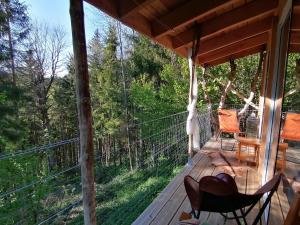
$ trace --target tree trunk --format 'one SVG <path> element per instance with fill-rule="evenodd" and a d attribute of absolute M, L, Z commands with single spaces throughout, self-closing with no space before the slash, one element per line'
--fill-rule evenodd
<path fill-rule="evenodd" d="M 261 74 L 263 62 L 265 57 L 265 53 L 261 52 L 258 66 L 256 73 L 253 80 L 252 81 L 251 85 L 251 89 L 249 97 L 246 102 L 243 108 L 239 113 L 239 115 L 243 115 L 247 110 L 249 108 L 250 102 L 252 102 L 255 96 L 256 86 L 260 73 Z"/>
<path fill-rule="evenodd" d="M 231 83 L 231 85 L 230 92 L 235 95 L 241 100 L 245 102 L 247 102 L 247 98 L 237 91 L 236 90 L 235 86 L 233 86 L 235 85 Z M 221 82 L 217 80 L 215 81 L 222 87 L 224 87 L 227 83 L 226 84 Z M 248 103 L 254 108 L 257 109 L 259 108 L 254 104 L 251 102 Z M 206 75 L 209 75 L 210 77 L 214 77 L 213 76 L 207 73 Z"/>
<path fill-rule="evenodd" d="M 128 108 L 127 92 L 126 87 L 126 79 L 124 70 L 123 55 L 123 50 L 122 33 L 121 26 L 120 22 L 117 22 L 117 26 L 120 44 L 121 65 L 121 70 L 123 81 L 124 100 L 125 114 L 126 131 L 126 135 L 128 154 L 130 167 L 131 171 L 133 170 L 132 159 L 132 151 L 130 141 L 129 131 L 129 127 Z"/>
<path fill-rule="evenodd" d="M 221 97 L 219 105 L 219 109 L 220 109 L 224 108 L 225 102 L 227 95 L 228 91 L 230 91 L 232 85 L 232 81 L 233 81 L 236 75 L 236 63 L 235 65 L 234 60 L 230 60 L 230 65 L 231 69 L 226 86 L 224 87 Z"/>
<path fill-rule="evenodd" d="M 89 80 L 87 62 L 87 56 L 84 23 L 83 0 L 70 0 L 70 13 L 72 32 L 75 67 L 76 83 L 76 91 L 78 115 L 80 136 L 81 166 L 81 175 L 83 199 L 84 221 L 84 225 L 96 225 L 96 209 L 95 196 L 94 173 L 94 162 L 93 141 L 92 122 L 91 103 L 89 87 Z"/>
<path fill-rule="evenodd" d="M 203 75 L 200 82 L 201 82 L 201 84 L 204 94 L 204 98 L 207 104 L 209 111 L 210 109 L 210 113 L 211 123 L 213 124 L 213 128 L 215 131 L 219 128 L 218 127 L 217 121 L 212 112 L 212 103 L 209 95 L 207 91 L 206 75 L 207 75 L 209 68 L 205 67 L 204 70 Z"/>
<path fill-rule="evenodd" d="M 9 53 L 11 70 L 12 74 L 12 79 L 15 86 L 16 84 L 16 77 L 15 66 L 14 55 L 13 42 L 12 38 L 10 22 L 9 17 L 7 21 L 8 29 L 8 33 L 9 49 Z"/>

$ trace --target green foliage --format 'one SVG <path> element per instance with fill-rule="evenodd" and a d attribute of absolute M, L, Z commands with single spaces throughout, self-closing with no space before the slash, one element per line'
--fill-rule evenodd
<path fill-rule="evenodd" d="M 0 63 L 9 59 L 10 51 L 10 41 L 13 47 L 13 54 L 17 55 L 16 53 L 20 50 L 16 47 L 24 40 L 28 34 L 29 30 L 29 19 L 26 5 L 18 0 L 1 0 L 0 3 L 0 53 L 1 51 L 0 58 Z"/>
<path fill-rule="evenodd" d="M 148 120 L 186 110 L 186 103 L 187 101 L 189 80 L 186 60 L 185 61 L 143 37 L 135 36 L 133 38 L 135 48 L 129 59 L 129 72 L 132 76 L 133 79 L 130 90 L 130 99 L 133 104 L 139 111 L 134 115 L 141 121 Z"/>
<path fill-rule="evenodd" d="M 300 54 L 298 53 L 292 53 L 288 55 L 287 71 L 285 83 L 285 93 L 287 93 L 289 91 L 297 88 L 299 84 L 297 81 L 296 77 L 296 73 L 295 69 L 296 65 L 296 60 L 299 59 L 300 59 Z M 299 108 L 300 102 L 300 92 L 298 89 L 298 92 L 292 95 L 291 95 L 284 99 L 284 105 L 297 107 L 298 106 Z"/>
<path fill-rule="evenodd" d="M 0 119 L 0 153 L 6 151 L 11 151 L 21 146 L 23 140 L 26 136 L 25 132 L 26 130 L 24 122 L 19 118 L 18 107 L 24 98 L 23 90 L 17 87 L 11 83 L 4 81 L 0 81 L 0 110 L 1 114 Z"/>
<path fill-rule="evenodd" d="M 101 177 L 97 177 L 97 183 L 96 187 L 97 193 L 97 216 L 99 224 L 108 225 L 113 224 L 128 225 L 132 223 L 166 186 L 174 176 L 178 174 L 182 168 L 182 166 L 174 166 L 173 163 L 165 159 L 161 159 L 163 160 L 159 166 L 143 170 L 138 170 L 133 172 L 128 172 L 126 168 L 118 167 L 119 168 L 110 167 L 105 169 L 105 171 L 109 171 L 110 174 L 104 173 L 102 167 L 97 167 L 96 174 L 101 174 Z M 82 221 L 82 216 L 79 216 L 69 223 L 71 224 L 76 224 L 80 221 Z M 106 182 L 102 181 L 102 177 Z"/>
<path fill-rule="evenodd" d="M 65 76 L 56 80 L 52 89 L 52 94 L 49 100 L 52 106 L 49 112 L 49 117 L 50 115 L 51 120 L 50 124 L 51 130 L 50 129 L 51 138 L 55 140 L 59 140 L 77 136 L 78 134 L 78 126 L 77 117 L 76 100 L 74 78 L 75 74 L 73 62 L 73 58 L 70 58 L 68 65 L 68 74 Z"/>
<path fill-rule="evenodd" d="M 96 140 L 108 140 L 104 142 L 97 142 L 97 157 L 106 157 L 101 164 L 96 164 L 97 213 L 103 224 L 131 224 L 134 220 L 151 202 L 157 195 L 178 172 L 181 166 L 172 165 L 172 159 L 162 156 L 155 158 L 161 164 L 132 171 L 128 167 L 130 159 L 135 166 L 144 163 L 138 149 L 143 149 L 146 158 L 153 153 L 152 144 L 162 142 L 157 135 L 148 139 L 149 143 L 143 142 L 143 138 L 150 136 L 174 125 L 174 121 L 167 120 L 154 122 L 155 119 L 187 110 L 189 89 L 189 71 L 187 60 L 179 57 L 143 36 L 127 34 L 122 43 L 131 44 L 121 59 L 119 38 L 125 36 L 118 34 L 114 23 L 110 23 L 105 35 L 98 29 L 89 43 L 88 57 L 94 136 Z M 75 74 L 72 56 L 68 61 L 67 75 L 60 77 L 55 74 L 49 74 L 51 65 L 41 66 L 42 62 L 50 62 L 52 57 L 38 61 L 38 54 L 31 49 L 36 40 L 43 42 L 50 36 L 47 32 L 43 37 L 37 29 L 34 34 L 37 39 L 31 40 L 28 51 L 21 53 L 16 50 L 14 54 L 23 60 L 16 86 L 4 79 L 0 81 L 0 153 L 14 152 L 18 149 L 23 149 L 29 146 L 38 146 L 45 142 L 50 142 L 78 136 L 78 126 L 74 78 Z M 78 158 L 78 148 L 73 145 L 69 148 L 63 145 L 55 150 L 2 161 L 0 163 L 1 193 L 35 182 L 36 184 L 22 192 L 12 194 L 10 197 L 0 199 L 0 225 L 2 215 L 8 215 L 7 224 L 21 223 L 26 224 L 35 224 L 77 200 L 81 198 L 80 172 L 72 170 L 47 181 L 43 180 L 79 163 Z M 9 71 L 7 66 L 9 55 L 8 28 L 12 28 L 13 44 L 17 44 L 21 40 L 30 32 L 27 25 L 28 21 L 26 6 L 16 0 L 0 0 L 0 70 Z M 236 60 L 237 75 L 233 82 L 239 92 L 248 97 L 253 79 L 257 69 L 259 58 L 258 54 Z M 206 77 L 208 94 L 213 103 L 218 103 L 223 89 L 219 83 L 226 82 L 230 71 L 229 62 L 209 69 L 210 76 Z M 287 67 L 286 92 L 297 87 L 295 72 L 295 62 L 300 54 L 290 54 Z M 299 106 L 300 92 L 285 99 L 285 104 Z M 68 215 L 75 218 L 79 212 L 67 211 L 57 219 L 62 223 L 69 220 Z M 244 104 L 235 95 L 228 93 L 226 104 Z M 203 91 L 199 84 L 198 109 L 206 104 Z M 175 137 L 167 142 L 174 147 L 178 141 L 173 133 L 169 132 L 169 136 Z M 131 127 L 136 124 L 145 123 L 138 129 L 128 129 L 130 133 L 125 132 L 125 126 Z M 258 81 L 254 102 L 258 103 L 260 86 Z M 175 128 L 172 132 L 185 132 L 185 128 Z M 130 143 L 134 146 L 129 159 L 129 147 Z M 202 74 L 199 69 L 197 78 L 200 82 Z M 181 121 L 185 121 L 186 114 L 182 114 Z M 72 223 L 82 219 L 79 215 Z M 149 144 L 147 148 L 140 147 Z M 25 213 L 29 216 L 22 218 Z M 41 71 L 46 72 L 41 76 Z M 124 67 L 122 71 L 122 60 Z"/>
<path fill-rule="evenodd" d="M 99 46 L 96 48 L 90 48 L 90 81 L 94 126 L 96 136 L 99 137 L 109 134 L 117 134 L 119 126 L 123 123 L 122 112 L 122 97 L 120 64 L 117 55 L 118 40 L 115 26 L 112 23 L 109 27 L 103 50 L 103 57 L 99 56 L 99 50 L 101 43 L 99 43 L 100 39 L 97 32 L 92 40 L 92 46 Z"/>

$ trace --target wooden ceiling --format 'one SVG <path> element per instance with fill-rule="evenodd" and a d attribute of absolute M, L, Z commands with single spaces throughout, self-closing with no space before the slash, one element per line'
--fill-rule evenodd
<path fill-rule="evenodd" d="M 99 9 L 139 32 L 149 37 L 153 40 L 182 56 L 187 57 L 187 49 L 191 46 L 196 33 L 199 32 L 200 38 L 200 47 L 197 59 L 197 63 L 204 65 L 217 65 L 225 62 L 232 58 L 235 59 L 259 52 L 264 50 L 269 37 L 272 22 L 272 18 L 277 15 L 277 10 L 278 0 L 170 0 L 84 0 Z M 291 30 L 290 51 L 295 52 L 300 52 L 300 0 L 294 0 L 294 6 Z"/>

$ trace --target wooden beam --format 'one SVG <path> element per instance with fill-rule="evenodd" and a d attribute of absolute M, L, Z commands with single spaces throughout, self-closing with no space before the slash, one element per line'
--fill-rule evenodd
<path fill-rule="evenodd" d="M 265 45 L 261 45 L 263 46 L 257 46 L 253 48 L 244 50 L 241 51 L 231 55 L 208 62 L 205 63 L 205 65 L 210 66 L 216 66 L 220 64 L 226 63 L 227 62 L 231 59 L 237 59 L 241 58 L 254 54 L 258 53 L 264 50 L 265 50 Z M 202 62 L 198 62 L 199 64 L 204 65 L 204 63 Z"/>
<path fill-rule="evenodd" d="M 148 4 L 154 1 L 152 0 L 117 0 L 118 8 L 119 15 L 121 19 L 123 19 L 128 16 L 131 15 L 147 5 Z"/>
<path fill-rule="evenodd" d="M 275 169 L 276 160 L 278 145 L 280 137 L 280 131 L 282 107 L 286 71 L 286 67 L 289 39 L 291 15 L 292 10 L 291 5 L 292 0 L 281 0 L 278 8 L 279 13 L 278 17 L 274 17 L 271 36 L 270 47 L 270 53 L 268 65 L 268 75 L 265 93 L 265 102 L 263 118 L 262 132 L 260 156 L 262 156 L 262 162 L 259 166 L 259 170 L 261 173 L 262 184 L 266 183 L 269 179 L 273 177 Z"/>
<path fill-rule="evenodd" d="M 164 15 L 153 21 L 151 25 L 154 37 L 158 37 L 164 35 L 172 30 L 186 25 L 193 22 L 219 8 L 229 4 L 231 4 L 235 1 L 225 0 L 202 0 L 200 3 L 199 0 L 191 0 L 176 8 Z"/>
<path fill-rule="evenodd" d="M 216 37 L 209 39 L 204 40 L 200 42 L 200 45 L 199 54 L 203 54 L 212 51 L 219 49 L 237 42 L 239 42 L 246 39 L 266 32 L 271 29 L 272 18 L 265 18 L 267 19 L 250 24 L 229 32 L 224 34 L 221 34 Z"/>
<path fill-rule="evenodd" d="M 108 0 L 110 1 L 104 0 L 84 0 L 107 14 L 112 17 L 120 21 L 129 27 L 130 27 L 141 33 L 148 36 L 148 37 L 152 38 L 150 24 L 149 20 L 145 17 L 137 12 L 138 13 L 130 13 L 123 18 L 122 19 L 118 9 L 118 4 L 117 6 L 116 0 Z"/>
<path fill-rule="evenodd" d="M 233 44 L 220 49 L 203 54 L 198 55 L 198 61 L 202 64 L 204 64 L 208 62 L 213 61 L 220 58 L 225 58 L 223 57 L 229 56 L 235 53 L 241 52 L 241 51 L 253 48 L 257 46 L 260 46 L 266 43 L 267 43 L 268 38 L 268 34 L 266 31 L 265 33 L 255 36 L 239 42 L 237 42 Z"/>
<path fill-rule="evenodd" d="M 293 14 L 291 28 L 292 31 L 300 31 L 300 14 Z"/>
<path fill-rule="evenodd" d="M 115 18 L 119 18 L 119 14 L 117 9 L 117 5 L 115 1 L 116 0 L 105 1 L 107 0 L 85 0 L 85 2 L 87 2 L 92 5 L 109 15 Z"/>
<path fill-rule="evenodd" d="M 80 138 L 80 157 L 81 173 L 82 193 L 84 217 L 84 225 L 96 225 L 96 210 L 94 176 L 94 158 L 93 141 L 92 118 L 91 103 L 89 87 L 89 80 L 87 58 L 87 53 L 85 35 L 84 23 L 83 0 L 70 0 L 70 13 L 72 32 L 73 46 L 75 67 L 76 95 L 79 126 Z"/>
<path fill-rule="evenodd" d="M 277 0 L 265 0 L 263 1 L 259 0 L 255 0 L 240 7 L 232 10 L 228 12 L 210 20 L 204 22 L 200 25 L 201 29 L 201 39 L 202 39 L 215 33 L 223 31 L 230 27 L 250 21 L 258 16 L 267 15 L 274 11 L 277 6 Z M 189 44 L 193 41 L 194 33 L 194 27 L 189 29 L 172 38 L 173 46 L 175 49 Z"/>
<path fill-rule="evenodd" d="M 290 43 L 291 44 L 300 44 L 300 32 L 291 32 Z"/>
<path fill-rule="evenodd" d="M 300 44 L 291 44 L 289 50 L 291 51 L 289 52 L 296 53 L 300 53 Z"/>

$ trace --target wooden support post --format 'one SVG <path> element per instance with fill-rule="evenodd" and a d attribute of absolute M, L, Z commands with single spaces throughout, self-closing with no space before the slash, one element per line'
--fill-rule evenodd
<path fill-rule="evenodd" d="M 258 106 L 259 127 L 258 130 L 258 138 L 261 138 L 262 126 L 263 119 L 264 105 L 264 99 L 266 83 L 267 73 L 268 70 L 267 69 L 269 57 L 269 51 L 268 51 L 270 48 L 268 45 L 267 50 L 267 52 L 265 54 L 265 58 L 263 62 L 263 68 L 260 87 L 259 108 Z M 272 41 L 270 40 L 267 42 L 269 43 Z M 259 163 L 261 163 L 260 161 Z"/>
<path fill-rule="evenodd" d="M 262 184 L 266 183 L 274 175 L 277 152 L 279 139 L 281 119 L 282 104 L 284 89 L 287 56 L 288 54 L 288 45 L 289 41 L 290 25 L 292 6 L 292 0 L 282 0 L 280 3 L 278 8 L 279 12 L 278 17 L 274 17 L 272 25 L 268 69 L 267 73 L 268 75 L 266 83 L 264 110 L 262 132 L 261 155 L 260 153 L 262 163 L 260 164 L 259 171 L 261 174 L 262 180 Z"/>
<path fill-rule="evenodd" d="M 190 106 L 193 100 L 193 94 L 192 94 L 194 79 L 194 63 L 192 57 L 192 49 L 189 49 L 188 52 L 188 60 L 189 66 L 190 78 L 190 82 L 189 99 L 189 104 Z M 188 165 L 192 165 L 193 149 L 193 137 L 190 133 L 188 136 L 189 137 L 188 140 Z"/>
<path fill-rule="evenodd" d="M 80 137 L 80 153 L 81 175 L 83 199 L 84 221 L 84 225 L 96 225 L 95 195 L 94 174 L 94 160 L 93 145 L 92 122 L 91 104 L 89 86 L 89 81 L 87 59 L 87 54 L 85 36 L 84 23 L 83 0 L 70 0 L 70 12 L 72 32 L 75 68 L 76 82 L 76 92 Z"/>

